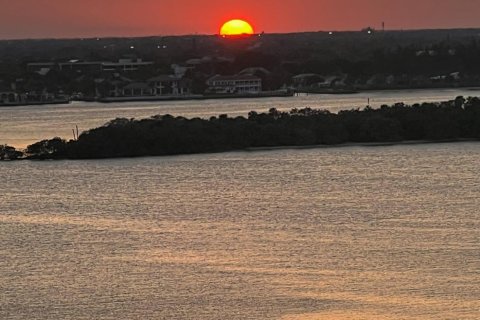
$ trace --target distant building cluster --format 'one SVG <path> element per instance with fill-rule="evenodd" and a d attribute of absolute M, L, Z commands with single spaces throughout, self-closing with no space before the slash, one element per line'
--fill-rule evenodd
<path fill-rule="evenodd" d="M 289 35 L 265 35 L 235 40 L 216 37 L 196 36 L 135 39 L 101 39 L 57 41 L 44 40 L 41 45 L 36 43 L 0 43 L 0 105 L 42 103 L 53 103 L 71 100 L 100 101 L 183 99 L 208 97 L 266 96 L 280 92 L 292 93 L 344 93 L 366 90 L 468 86 L 477 86 L 480 81 L 480 65 L 478 61 L 480 42 L 470 41 L 476 34 L 469 31 L 461 31 L 463 42 L 447 41 L 443 39 L 456 39 L 450 33 L 426 31 L 420 32 L 381 32 L 371 28 L 366 28 L 357 33 L 332 31 Z"/>
<path fill-rule="evenodd" d="M 15 83 L 8 85 L 0 81 L 0 105 L 6 106 L 11 105 L 38 104 L 44 104 L 65 103 L 70 101 L 70 97 L 66 95 L 59 93 L 54 93 L 50 92 L 45 88 L 38 90 L 23 91 L 16 88 Z"/>
<path fill-rule="evenodd" d="M 97 79 L 97 96 L 104 98 L 127 97 L 165 96 L 176 96 L 191 95 L 191 81 L 187 79 L 173 75 L 161 75 L 147 79 L 146 81 L 134 81 L 125 77 L 116 74 L 110 78 L 101 79 Z"/>
<path fill-rule="evenodd" d="M 262 68 L 251 68 L 234 75 L 215 75 L 205 78 L 201 84 L 203 92 L 193 93 L 194 81 L 188 75 L 189 71 L 212 61 L 209 57 L 199 59 L 189 59 L 184 65 L 172 64 L 170 73 L 159 73 L 155 75 L 151 75 L 156 66 L 154 62 L 136 58 L 120 59 L 116 61 L 88 61 L 72 59 L 68 61 L 54 62 L 33 62 L 26 65 L 27 71 L 39 81 L 31 81 L 31 79 L 19 79 L 14 83 L 8 84 L 0 81 L 0 105 L 14 104 L 58 102 L 70 99 L 89 100 L 105 100 L 145 98 L 151 99 L 160 98 L 193 97 L 199 94 L 214 95 L 247 95 L 258 94 L 262 92 L 262 78 L 253 74 L 259 70 L 265 74 L 269 72 Z M 73 94 L 69 97 L 62 91 L 55 92 L 49 88 L 48 83 L 52 75 L 63 75 L 73 80 Z"/>

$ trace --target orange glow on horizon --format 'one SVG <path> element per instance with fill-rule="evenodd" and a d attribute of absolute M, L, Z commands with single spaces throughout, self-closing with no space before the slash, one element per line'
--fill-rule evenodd
<path fill-rule="evenodd" d="M 250 23 L 247 22 L 243 20 L 238 19 L 234 19 L 224 23 L 220 30 L 220 35 L 225 37 L 228 36 L 235 36 L 252 35 L 254 34 L 254 30 Z"/>

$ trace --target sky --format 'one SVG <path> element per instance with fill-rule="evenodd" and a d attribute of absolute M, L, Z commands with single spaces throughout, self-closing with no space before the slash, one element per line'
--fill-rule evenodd
<path fill-rule="evenodd" d="M 223 22 L 236 18 L 244 19 L 250 22 L 257 32 L 275 33 L 329 30 L 359 30 L 369 26 L 380 29 L 383 20 L 387 29 L 415 29 L 480 27 L 480 0 L 240 0 L 211 0 L 207 1 L 195 0 L 0 0 L 0 39 L 39 38 L 61 38 L 126 36 L 201 34 L 217 34 Z"/>

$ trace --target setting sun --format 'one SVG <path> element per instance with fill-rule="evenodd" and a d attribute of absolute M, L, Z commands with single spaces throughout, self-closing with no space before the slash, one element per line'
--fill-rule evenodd
<path fill-rule="evenodd" d="M 225 36 L 233 36 L 250 35 L 254 34 L 254 30 L 252 26 L 247 22 L 243 20 L 235 19 L 236 20 L 231 20 L 227 22 L 221 27 L 220 31 L 220 35 Z"/>

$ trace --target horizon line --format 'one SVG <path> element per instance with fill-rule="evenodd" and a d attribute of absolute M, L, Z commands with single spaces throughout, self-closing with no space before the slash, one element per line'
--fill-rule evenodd
<path fill-rule="evenodd" d="M 186 33 L 184 34 L 172 34 L 166 35 L 156 34 L 158 35 L 151 34 L 130 36 L 128 35 L 121 35 L 95 36 L 61 37 L 63 36 L 55 37 L 36 37 L 14 38 L 6 38 L 0 39 L 0 42 L 11 41 L 35 41 L 56 40 L 60 41 L 65 40 L 87 40 L 118 39 L 131 39 L 154 38 L 171 37 L 169 38 L 180 37 L 208 37 L 221 36 L 217 33 L 213 34 L 203 33 Z M 480 30 L 480 27 L 462 27 L 448 28 L 450 27 L 442 28 L 419 28 L 397 29 L 387 29 L 383 30 L 368 26 L 360 30 L 337 30 L 333 29 L 321 30 L 297 31 L 287 32 L 265 32 L 255 33 L 252 35 L 287 35 L 311 33 L 327 33 L 331 32 L 338 33 L 359 33 L 366 29 L 370 28 L 373 30 L 381 32 L 400 32 L 423 31 L 446 31 L 450 30 L 454 31 L 463 30 Z"/>

